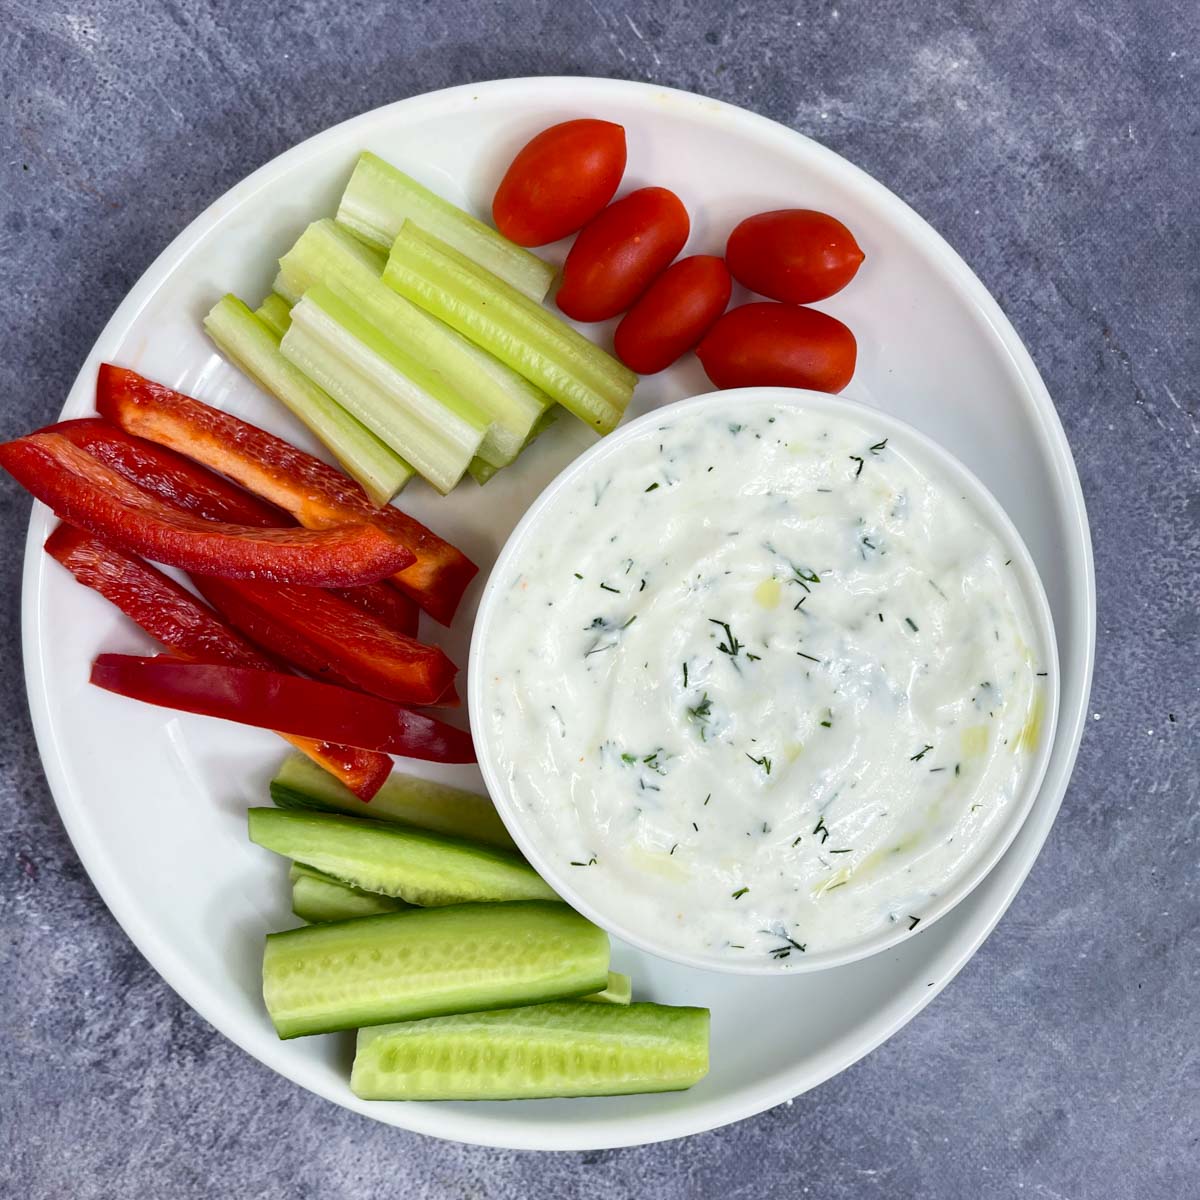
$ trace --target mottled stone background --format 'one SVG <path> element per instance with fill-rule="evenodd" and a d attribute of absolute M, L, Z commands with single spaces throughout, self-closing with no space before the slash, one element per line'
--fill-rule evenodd
<path fill-rule="evenodd" d="M 474 79 L 563 72 L 644 79 L 688 88 L 755 109 L 820 139 L 888 184 L 951 240 L 1005 307 L 1043 372 L 1075 449 L 1095 535 L 1101 624 L 1092 720 L 1063 813 L 1026 886 L 995 934 L 944 995 L 887 1045 L 816 1092 L 733 1128 L 654 1148 L 555 1156 L 464 1148 L 403 1133 L 344 1112 L 279 1079 L 213 1031 L 170 992 L 120 932 L 81 871 L 49 800 L 28 724 L 18 649 L 18 588 L 27 499 L 4 484 L 0 578 L 0 1195 L 25 1198 L 376 1197 L 792 1198 L 1024 1197 L 1180 1200 L 1200 1196 L 1200 895 L 1197 888 L 1198 726 L 1200 259 L 1200 17 L 1194 0 L 761 3 L 697 0 L 522 3 L 218 3 L 199 0 L 0 0 L 0 434 L 8 437 L 54 417 L 87 348 L 140 272 L 187 221 L 254 167 L 331 123 L 396 98 Z"/>

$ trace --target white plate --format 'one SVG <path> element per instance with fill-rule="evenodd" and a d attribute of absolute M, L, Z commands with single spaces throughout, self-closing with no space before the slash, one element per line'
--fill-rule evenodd
<path fill-rule="evenodd" d="M 1061 657 L 1062 711 L 1047 777 L 1028 820 L 1004 857 L 974 892 L 933 928 L 892 951 L 818 974 L 786 979 L 732 977 L 698 972 L 616 946 L 615 966 L 633 974 L 640 998 L 709 1005 L 713 1012 L 712 1074 L 692 1091 L 664 1096 L 479 1104 L 365 1103 L 348 1091 L 349 1040 L 336 1036 L 279 1043 L 261 1006 L 259 973 L 262 935 L 290 924 L 285 864 L 246 842 L 243 808 L 260 802 L 283 745 L 270 734 L 156 710 L 88 687 L 87 668 L 96 651 L 141 651 L 148 643 L 114 608 L 76 584 L 39 550 L 52 524 L 39 505 L 32 517 L 24 580 L 24 653 L 33 721 L 48 778 L 68 832 L 97 888 L 130 937 L 170 984 L 217 1028 L 275 1070 L 339 1104 L 398 1126 L 458 1140 L 520 1148 L 582 1149 L 644 1143 L 709 1129 L 763 1110 L 822 1082 L 882 1042 L 930 1001 L 978 947 L 1007 907 L 1044 841 L 1063 795 L 1081 736 L 1094 650 L 1095 596 L 1086 516 L 1071 453 L 1047 392 L 1010 324 L 973 274 L 933 230 L 887 190 L 830 151 L 766 119 L 698 96 L 633 83 L 569 78 L 505 81 L 462 87 L 403 101 L 353 119 L 294 148 L 235 186 L 188 227 L 144 274 L 103 331 L 67 399 L 66 418 L 91 412 L 96 365 L 110 359 L 238 413 L 310 448 L 297 424 L 215 355 L 199 328 L 204 311 L 227 289 L 254 301 L 270 286 L 276 258 L 313 217 L 331 212 L 358 150 L 369 147 L 449 197 L 484 213 L 504 166 L 527 137 L 554 121 L 588 113 L 625 124 L 631 149 L 625 187 L 657 182 L 677 189 L 694 215 L 690 251 L 719 252 L 724 234 L 743 214 L 786 205 L 826 208 L 851 226 L 868 256 L 852 286 L 822 305 L 853 327 L 860 347 L 858 372 L 847 394 L 907 420 L 964 460 L 1002 501 L 1036 559 L 1053 610 Z M 525 507 L 591 437 L 578 422 L 564 421 L 482 493 L 467 484 L 443 501 L 416 484 L 404 504 L 488 568 Z M 634 412 L 709 389 L 692 360 L 639 386 Z M 447 647 L 463 663 L 479 583 L 475 584 Z M 477 785 L 474 768 L 441 768 L 438 778 Z"/>

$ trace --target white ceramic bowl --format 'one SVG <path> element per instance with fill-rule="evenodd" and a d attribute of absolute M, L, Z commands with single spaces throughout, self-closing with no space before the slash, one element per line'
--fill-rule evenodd
<path fill-rule="evenodd" d="M 1029 812 L 1043 780 L 1054 741 L 1059 705 L 1059 668 L 1051 609 L 1030 553 L 1000 503 L 960 461 L 926 435 L 894 417 L 854 401 L 815 392 L 781 388 L 758 388 L 709 393 L 674 403 L 618 428 L 563 470 L 531 506 L 506 542 L 487 581 L 477 614 L 469 658 L 468 701 L 471 727 L 483 780 L 508 829 L 529 861 L 564 900 L 612 935 L 640 949 L 690 967 L 746 975 L 789 975 L 835 967 L 884 951 L 909 938 L 918 937 L 970 893 L 1010 845 Z M 922 912 L 921 926 L 911 932 L 901 923 L 847 945 L 781 960 L 739 960 L 716 954 L 680 950 L 677 939 L 651 927 L 633 925 L 581 894 L 554 843 L 553 831 L 531 821 L 514 798 L 504 771 L 497 765 L 501 752 L 487 715 L 489 697 L 488 646 L 497 624 L 499 603 L 520 571 L 526 549 L 548 526 L 561 519 L 559 502 L 576 483 L 599 471 L 647 428 L 682 413 L 731 406 L 738 408 L 786 403 L 814 416 L 861 415 L 896 448 L 934 479 L 958 491 L 1005 548 L 1034 625 L 1038 660 L 1051 666 L 1045 681 L 1046 708 L 1039 741 L 1015 796 L 972 859 L 935 902 Z"/>

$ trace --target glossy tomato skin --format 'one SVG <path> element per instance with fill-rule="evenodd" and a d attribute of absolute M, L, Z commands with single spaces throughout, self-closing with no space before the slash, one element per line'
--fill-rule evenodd
<path fill-rule="evenodd" d="M 623 126 L 597 119 L 578 119 L 551 126 L 532 139 L 516 156 L 495 193 L 492 210 L 496 228 L 513 242 L 530 247 L 548 244 L 577 231 L 605 207 L 617 190 L 626 165 L 626 140 Z"/>
<path fill-rule="evenodd" d="M 665 188 L 649 187 L 637 190 L 610 205 L 582 229 L 566 258 L 557 299 L 558 307 L 570 318 L 586 322 L 605 320 L 627 310 L 681 251 L 691 229 L 687 210 L 677 196 Z"/>
<path fill-rule="evenodd" d="M 801 304 L 821 300 L 841 290 L 854 277 L 865 257 L 849 229 L 833 216 L 813 210 L 787 209 L 761 213 L 743 220 L 732 232 L 726 246 L 726 262 L 734 278 L 750 290 L 784 303 Z"/>
<path fill-rule="evenodd" d="M 842 391 L 854 373 L 857 351 L 855 336 L 843 323 L 818 310 L 771 302 L 758 302 L 739 306 L 721 317 L 697 347 L 697 354 L 710 380 L 720 389 L 757 386 L 785 386 L 834 393 Z"/>
<path fill-rule="evenodd" d="M 663 370 L 696 345 L 725 309 L 731 294 L 732 280 L 723 260 L 717 256 L 697 255 L 677 261 L 656 279 L 620 322 L 614 336 L 614 347 L 619 358 L 636 373 L 647 375 Z"/>

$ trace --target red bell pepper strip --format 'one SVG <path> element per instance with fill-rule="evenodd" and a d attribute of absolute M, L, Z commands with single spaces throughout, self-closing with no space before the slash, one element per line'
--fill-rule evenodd
<path fill-rule="evenodd" d="M 418 631 L 420 610 L 414 601 L 386 582 L 349 589 L 327 589 L 331 594 L 347 602 L 364 613 L 369 614 L 395 633 L 408 637 L 415 637 Z"/>
<path fill-rule="evenodd" d="M 457 669 L 441 649 L 398 634 L 373 617 L 322 589 L 265 583 L 197 578 L 194 582 L 206 600 L 252 642 L 316 678 L 347 685 L 396 702 L 423 705 L 435 705 L 452 685 Z"/>
<path fill-rule="evenodd" d="M 38 431 L 59 434 L 141 488 L 174 507 L 211 520 L 268 528 L 292 526 L 293 522 L 288 514 L 250 494 L 242 488 L 173 451 L 133 435 L 101 418 L 94 417 L 63 421 Z"/>
<path fill-rule="evenodd" d="M 253 646 L 190 593 L 150 565 L 116 551 L 72 526 L 60 524 L 45 543 L 45 550 L 75 576 L 79 582 L 101 594 L 159 642 L 184 659 L 275 671 L 280 665 Z M 390 774 L 392 762 L 385 754 L 282 734 L 285 739 L 337 778 L 364 801 L 369 801 Z"/>
<path fill-rule="evenodd" d="M 334 685 L 278 673 L 229 666 L 180 662 L 171 659 L 102 654 L 94 662 L 90 682 L 107 690 L 164 707 L 315 738 L 330 740 L 403 756 L 448 764 L 476 761 L 470 735 L 424 714 L 414 713 L 391 702 Z"/>
<path fill-rule="evenodd" d="M 294 522 L 288 514 L 193 461 L 166 448 L 137 437 L 99 417 L 64 421 L 40 430 L 61 435 L 144 490 L 175 507 L 208 519 L 267 528 L 294 526 Z M 411 636 L 417 632 L 418 609 L 412 601 L 382 581 L 352 589 L 335 589 L 335 594 L 379 618 L 396 632 Z"/>
<path fill-rule="evenodd" d="M 259 578 L 319 586 L 350 586 L 379 580 L 412 560 L 412 554 L 377 526 L 361 524 L 316 531 L 301 529 L 267 529 L 210 521 L 165 505 L 58 434 L 38 433 L 0 445 L 0 466 L 65 521 L 93 533 L 112 546 L 199 574 L 215 574 L 241 578 Z"/>
<path fill-rule="evenodd" d="M 250 491 L 288 511 L 302 526 L 318 530 L 355 521 L 371 521 L 411 548 L 417 560 L 394 577 L 395 585 L 441 623 L 448 625 L 468 584 L 478 569 L 464 554 L 394 506 L 375 507 L 357 484 L 331 466 L 255 426 L 123 368 L 102 363 L 97 379 L 97 408 L 104 417 L 130 433 L 171 448 L 231 478 Z"/>

